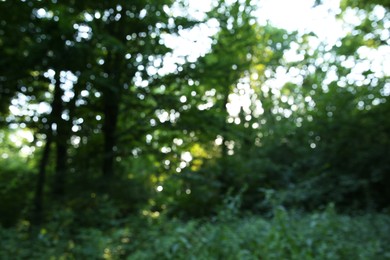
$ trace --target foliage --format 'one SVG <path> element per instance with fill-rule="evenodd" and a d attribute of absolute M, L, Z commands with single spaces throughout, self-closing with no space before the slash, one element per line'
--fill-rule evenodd
<path fill-rule="evenodd" d="M 215 1 L 206 12 L 197 14 L 185 0 L 133 1 L 19 1 L 2 0 L 0 4 L 0 215 L 0 259 L 311 259 L 389 259 L 390 164 L 390 90 L 387 60 L 390 42 L 388 0 L 366 1 L 344 0 L 335 14 L 345 33 L 334 43 L 324 42 L 312 32 L 294 32 L 257 22 L 255 1 Z M 204 53 L 183 55 L 170 48 L 172 39 L 180 40 L 200 32 L 207 34 Z"/>
<path fill-rule="evenodd" d="M 229 259 L 365 259 L 390 259 L 390 253 L 389 242 L 390 222 L 389 216 L 384 214 L 368 214 L 364 216 L 351 216 L 336 214 L 332 204 L 326 210 L 310 214 L 305 214 L 287 211 L 280 207 L 274 209 L 274 218 L 266 219 L 256 216 L 239 217 L 237 214 L 225 219 L 226 210 L 221 211 L 219 217 L 212 220 L 195 220 L 184 222 L 173 219 L 138 220 L 130 218 L 123 219 L 114 223 L 109 227 L 100 229 L 88 228 L 68 229 L 69 221 L 62 226 L 58 226 L 58 222 L 52 222 L 42 229 L 37 237 L 31 238 L 23 223 L 16 228 L 8 229 L 0 229 L 2 240 L 2 248 L 0 256 L 6 259 L 12 256 L 13 259 L 76 259 L 82 258 L 107 259 L 216 259 L 220 258 Z M 63 212 L 60 221 L 69 220 L 69 213 Z"/>

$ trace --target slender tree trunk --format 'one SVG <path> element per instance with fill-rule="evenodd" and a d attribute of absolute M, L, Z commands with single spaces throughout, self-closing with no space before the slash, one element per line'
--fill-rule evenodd
<path fill-rule="evenodd" d="M 62 143 L 67 141 L 65 140 L 67 139 L 63 140 L 56 141 L 56 158 L 55 177 L 53 190 L 53 194 L 59 197 L 63 196 L 65 192 L 65 183 L 66 179 L 65 177 L 67 169 L 67 149 L 66 144 Z"/>
<path fill-rule="evenodd" d="M 117 125 L 119 108 L 118 99 L 116 96 L 115 90 L 109 89 L 105 92 L 104 103 L 104 116 L 105 116 L 102 130 L 104 138 L 104 144 L 102 172 L 104 177 L 109 177 L 114 175 L 114 167 L 115 153 L 116 141 Z"/>
<path fill-rule="evenodd" d="M 46 180 L 46 170 L 49 160 L 51 149 L 52 142 L 56 143 L 56 173 L 53 191 L 54 194 L 62 194 L 63 190 L 63 184 L 64 180 L 63 175 L 66 165 L 66 147 L 61 139 L 58 135 L 58 132 L 62 133 L 63 131 L 62 119 L 61 118 L 63 107 L 62 99 L 63 91 L 60 86 L 60 79 L 59 72 L 56 72 L 55 85 L 53 100 L 51 105 L 52 109 L 49 119 L 47 136 L 45 145 L 39 166 L 38 177 L 34 199 L 34 210 L 32 218 L 32 223 L 38 227 L 43 221 L 44 202 L 43 204 L 44 196 L 44 188 Z M 57 127 L 53 127 L 55 123 Z M 57 136 L 54 136 L 55 132 Z"/>
<path fill-rule="evenodd" d="M 66 121 L 62 118 L 62 114 L 64 110 L 64 107 L 62 99 L 64 92 L 61 87 L 60 77 L 60 73 L 58 70 L 56 73 L 56 79 L 52 109 L 52 119 L 56 126 L 55 134 L 56 154 L 55 174 L 53 186 L 53 194 L 58 197 L 64 196 L 65 188 L 64 189 L 65 182 L 65 178 L 67 163 L 67 142 L 69 138 L 68 128 Z"/>
<path fill-rule="evenodd" d="M 221 183 L 221 191 L 224 195 L 228 190 L 228 151 L 227 142 L 228 128 L 227 121 L 228 113 L 227 109 L 228 99 L 229 93 L 230 95 L 229 87 L 226 87 L 226 90 L 224 94 L 224 97 L 221 109 L 223 115 L 222 118 L 222 124 L 221 131 L 222 141 L 221 162 L 222 160 L 221 170 L 219 178 L 219 182 Z"/>
<path fill-rule="evenodd" d="M 121 73 L 120 68 L 120 59 L 116 54 L 112 52 L 108 57 L 106 62 L 107 66 L 107 73 L 111 76 L 111 80 L 103 89 L 103 106 L 104 120 L 102 129 L 104 142 L 103 147 L 103 158 L 102 171 L 103 177 L 107 178 L 111 178 L 114 174 L 114 166 L 117 141 L 117 133 L 118 121 L 120 102 L 121 88 L 120 83 L 120 77 Z"/>
<path fill-rule="evenodd" d="M 48 164 L 51 149 L 52 139 L 52 131 L 53 130 L 49 129 L 47 136 L 45 145 L 42 156 L 40 161 L 39 166 L 38 178 L 35 192 L 34 201 L 34 206 L 33 215 L 31 221 L 34 226 L 39 226 L 43 222 L 44 216 L 44 204 L 43 199 L 44 189 L 46 177 L 46 167 Z"/>

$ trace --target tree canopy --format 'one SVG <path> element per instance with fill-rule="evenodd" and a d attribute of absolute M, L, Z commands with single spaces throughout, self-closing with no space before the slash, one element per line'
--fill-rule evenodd
<path fill-rule="evenodd" d="M 0 226 L 9 227 L 25 226 L 41 235 L 44 227 L 55 221 L 69 229 L 83 227 L 95 229 L 109 227 L 111 223 L 128 217 L 154 219 L 162 215 L 174 221 L 219 217 L 229 205 L 238 212 L 268 217 L 278 215 L 273 210 L 277 206 L 307 212 L 323 209 L 330 205 L 342 213 L 389 211 L 390 155 L 390 89 L 388 64 L 390 36 L 389 1 L 341 1 L 337 16 L 345 34 L 333 44 L 325 41 L 312 32 L 291 32 L 268 23 L 258 23 L 255 1 L 212 1 L 209 10 L 201 15 L 194 13 L 187 0 L 133 1 L 16 1 L 2 0 L 0 4 L 0 83 Z M 197 32 L 209 35 L 203 55 L 178 55 L 168 42 Z"/>

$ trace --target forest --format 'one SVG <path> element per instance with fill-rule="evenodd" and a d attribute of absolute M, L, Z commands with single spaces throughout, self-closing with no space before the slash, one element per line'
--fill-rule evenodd
<path fill-rule="evenodd" d="M 204 13 L 192 11 L 189 0 L 113 0 L 109 1 L 73 0 L 0 0 L 0 259 L 310 259 L 390 259 L 390 27 L 389 0 L 341 0 L 338 8 L 333 14 L 344 34 L 333 43 L 327 42 L 313 32 L 289 31 L 269 22 L 261 24 L 256 16 L 260 4 L 255 0 L 211 0 L 210 8 Z M 203 53 L 194 48 L 187 54 L 180 54 L 171 43 L 188 36 L 204 35 Z M 313 1 L 313 8 L 320 8 L 326 1 Z"/>

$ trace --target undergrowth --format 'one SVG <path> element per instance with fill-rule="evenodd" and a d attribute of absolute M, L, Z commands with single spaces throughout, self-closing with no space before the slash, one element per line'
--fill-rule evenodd
<path fill-rule="evenodd" d="M 82 228 L 72 222 L 72 214 L 62 214 L 54 221 L 41 228 L 39 232 L 34 234 L 29 230 L 27 222 L 23 222 L 16 228 L 0 228 L 0 259 L 190 259 L 333 259 L 390 259 L 390 216 L 385 214 L 367 214 L 359 216 L 352 216 L 337 214 L 331 205 L 326 210 L 316 213 L 300 213 L 287 211 L 281 207 L 274 209 L 272 218 L 267 219 L 259 216 L 240 216 L 228 209 L 222 210 L 218 216 L 212 219 L 182 221 L 174 219 L 168 219 L 163 216 L 152 218 L 130 218 L 112 221 L 109 226 Z"/>

